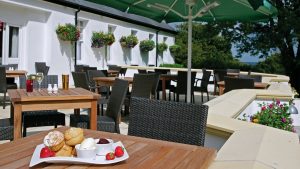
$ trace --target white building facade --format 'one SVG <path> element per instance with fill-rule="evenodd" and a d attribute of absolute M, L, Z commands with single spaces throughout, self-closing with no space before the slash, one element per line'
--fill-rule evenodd
<path fill-rule="evenodd" d="M 61 75 L 63 73 L 71 74 L 71 71 L 74 71 L 75 55 L 75 44 L 59 40 L 55 31 L 59 24 L 75 23 L 75 13 L 78 9 L 58 4 L 40 0 L 0 0 L 0 22 L 2 22 L 2 28 L 0 34 L 1 57 L 0 61 L 2 65 L 11 64 L 18 64 L 18 69 L 26 70 L 30 73 L 35 73 L 34 62 L 45 62 L 50 67 L 49 74 Z M 107 69 L 107 64 L 126 65 L 135 65 L 144 66 L 156 64 L 156 53 L 155 49 L 147 53 L 141 52 L 138 45 L 131 49 L 125 49 L 121 47 L 119 40 L 122 36 L 126 36 L 131 34 L 135 34 L 139 40 L 151 39 L 155 41 L 158 35 L 158 43 L 164 42 L 169 46 L 175 43 L 174 32 L 170 31 L 161 30 L 160 27 L 155 28 L 151 28 L 101 15 L 87 11 L 81 10 L 78 13 L 78 26 L 81 31 L 81 37 L 77 44 L 77 64 L 83 64 L 102 69 Z M 93 32 L 113 32 L 116 40 L 110 47 L 104 47 L 97 49 L 91 47 L 91 37 Z M 158 65 L 162 63 L 174 63 L 174 59 L 167 49 L 163 54 L 159 54 L 157 60 Z"/>

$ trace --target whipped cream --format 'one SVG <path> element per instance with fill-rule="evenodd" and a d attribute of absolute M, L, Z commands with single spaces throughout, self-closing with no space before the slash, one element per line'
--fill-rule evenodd
<path fill-rule="evenodd" d="M 79 149 L 83 150 L 87 150 L 88 148 L 88 150 L 93 149 L 95 149 L 95 144 L 96 146 L 94 139 L 92 138 L 86 138 L 88 139 L 84 139 L 80 145 Z"/>

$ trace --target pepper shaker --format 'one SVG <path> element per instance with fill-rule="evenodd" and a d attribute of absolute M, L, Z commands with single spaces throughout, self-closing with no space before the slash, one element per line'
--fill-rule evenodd
<path fill-rule="evenodd" d="M 53 89 L 52 88 L 53 93 L 57 93 L 58 89 L 58 88 L 57 84 L 54 84 Z"/>
<path fill-rule="evenodd" d="M 48 88 L 47 89 L 48 93 L 52 93 L 53 88 L 52 90 L 52 84 L 48 84 Z"/>

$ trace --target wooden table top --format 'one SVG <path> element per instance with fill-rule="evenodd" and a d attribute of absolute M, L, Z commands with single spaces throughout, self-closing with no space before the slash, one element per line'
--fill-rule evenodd
<path fill-rule="evenodd" d="M 69 88 L 69 90 L 65 90 L 59 89 L 57 93 L 48 93 L 47 89 L 41 89 L 41 91 L 36 90 L 35 88 L 33 92 L 26 92 L 26 89 L 10 89 L 8 90 L 8 94 L 12 102 L 19 102 L 34 101 L 38 101 L 65 100 L 73 100 L 92 99 L 97 99 L 101 96 L 95 93 L 82 88 Z"/>
<path fill-rule="evenodd" d="M 130 83 L 134 82 L 133 81 L 133 77 L 126 77 L 122 78 L 116 77 L 94 77 L 93 80 L 97 82 L 97 81 L 106 82 L 114 82 L 116 78 L 117 78 L 128 81 Z"/>
<path fill-rule="evenodd" d="M 256 88 L 260 88 L 264 89 L 268 87 L 269 84 L 268 83 L 256 82 L 254 84 L 255 89 Z M 225 81 L 224 81 L 217 82 L 218 85 L 223 86 L 225 85 Z"/>
<path fill-rule="evenodd" d="M 26 75 L 27 71 L 23 70 L 6 70 L 6 77 L 16 77 Z"/>
<path fill-rule="evenodd" d="M 122 162 L 110 165 L 95 165 L 83 164 L 79 165 L 65 164 L 61 164 L 41 163 L 33 168 L 103 168 L 109 169 L 112 168 L 154 168 L 169 169 L 174 168 L 191 169 L 195 168 L 200 169 L 208 168 L 209 166 L 216 156 L 216 150 L 214 149 L 191 145 L 177 143 L 158 140 L 144 138 L 104 132 L 91 130 L 84 130 L 84 134 L 85 138 L 91 137 L 96 138 L 110 138 L 116 141 L 122 141 L 129 155 L 129 159 Z M 43 137 L 50 131 L 46 131 L 5 144 L 0 144 L 0 168 L 28 168 L 33 153 L 36 146 L 43 143 Z M 55 130 L 65 131 L 68 127 L 62 127 Z"/>

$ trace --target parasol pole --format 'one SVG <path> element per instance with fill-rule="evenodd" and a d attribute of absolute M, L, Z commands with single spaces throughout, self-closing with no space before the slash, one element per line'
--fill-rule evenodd
<path fill-rule="evenodd" d="M 188 70 L 187 83 L 187 103 L 190 103 L 191 101 L 191 67 L 192 49 L 192 16 L 192 10 L 193 6 L 195 3 L 195 1 L 191 0 L 186 0 L 186 4 L 187 4 L 189 9 L 188 22 L 188 59 L 187 66 Z"/>

